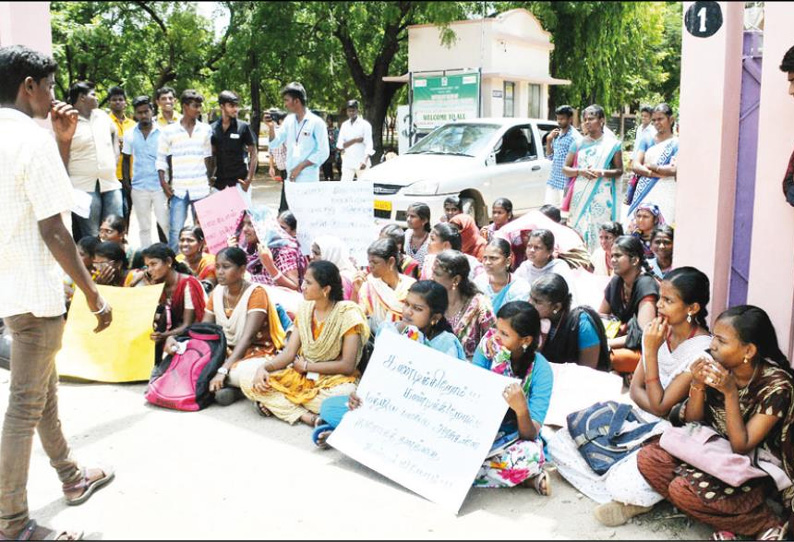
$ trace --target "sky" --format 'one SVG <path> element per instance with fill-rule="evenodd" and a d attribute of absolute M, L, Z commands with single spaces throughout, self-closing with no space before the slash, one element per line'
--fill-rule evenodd
<path fill-rule="evenodd" d="M 229 22 L 229 13 L 227 9 L 222 6 L 219 2 L 195 2 L 199 14 L 204 16 L 213 22 L 216 36 L 222 36 Z M 216 7 L 220 10 L 217 16 L 215 13 Z"/>

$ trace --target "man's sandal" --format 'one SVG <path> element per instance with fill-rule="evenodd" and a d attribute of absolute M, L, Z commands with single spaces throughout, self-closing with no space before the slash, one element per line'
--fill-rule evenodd
<path fill-rule="evenodd" d="M 101 477 L 93 480 L 88 476 L 88 470 L 82 469 L 80 479 L 75 482 L 68 484 L 63 484 L 62 488 L 64 493 L 64 497 L 67 505 L 74 506 L 79 505 L 87 501 L 92 495 L 97 490 L 111 482 L 114 478 L 115 474 L 112 469 L 103 468 L 101 469 L 92 469 L 99 471 L 102 475 Z M 83 490 L 77 497 L 71 498 L 65 494 L 76 491 Z"/>
<path fill-rule="evenodd" d="M 35 520 L 31 519 L 25 525 L 16 538 L 8 538 L 0 534 L 0 540 L 18 540 L 22 541 L 31 540 L 82 540 L 84 532 L 80 531 L 56 531 L 43 527 L 39 526 Z"/>

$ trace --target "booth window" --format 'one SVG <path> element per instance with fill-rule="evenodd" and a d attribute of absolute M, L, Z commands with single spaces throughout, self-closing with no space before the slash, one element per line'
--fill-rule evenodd
<path fill-rule="evenodd" d="M 531 118 L 541 118 L 541 85 L 537 84 L 530 84 L 528 86 L 529 103 L 528 104 L 528 116 Z"/>

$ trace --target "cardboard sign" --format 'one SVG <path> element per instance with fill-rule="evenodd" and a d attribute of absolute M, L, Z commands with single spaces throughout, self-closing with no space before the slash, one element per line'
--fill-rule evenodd
<path fill-rule="evenodd" d="M 508 407 L 502 394 L 507 385 L 516 381 L 451 357 L 394 333 L 381 333 L 376 340 L 375 348 L 357 392 L 362 401 L 361 407 L 346 414 L 341 423 L 329 438 L 328 443 L 357 461 L 445 508 L 457 513 L 489 451 Z"/>
<path fill-rule="evenodd" d="M 55 358 L 59 375 L 110 383 L 148 381 L 154 365 L 154 343 L 150 338 L 155 311 L 164 288 L 163 284 L 131 288 L 125 288 L 109 286 L 97 286 L 102 297 L 112 306 L 113 321 L 110 327 L 97 334 L 92 331 L 97 325 L 96 316 L 91 313 L 82 291 L 76 290 L 70 307 L 63 337 L 63 346 Z"/>
<path fill-rule="evenodd" d="M 286 183 L 286 196 L 290 209 L 294 214 L 298 223 L 298 237 L 305 255 L 309 254 L 314 239 L 322 235 L 333 235 L 339 238 L 349 250 L 351 256 L 359 266 L 367 266 L 367 249 L 372 242 L 377 239 L 379 233 L 373 215 L 374 199 L 372 182 L 356 181 L 358 182 L 340 182 Z"/>
<path fill-rule="evenodd" d="M 247 205 L 237 189 L 225 189 L 199 201 L 194 204 L 209 250 L 213 254 L 217 254 L 221 249 L 226 248 L 229 236 L 233 235 L 243 212 L 247 209 Z"/>

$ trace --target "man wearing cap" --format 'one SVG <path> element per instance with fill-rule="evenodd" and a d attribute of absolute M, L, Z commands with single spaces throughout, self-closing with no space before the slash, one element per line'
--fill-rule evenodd
<path fill-rule="evenodd" d="M 329 156 L 329 146 L 325 123 L 320 117 L 309 111 L 306 105 L 307 98 L 305 89 L 300 83 L 291 82 L 281 90 L 285 108 L 291 113 L 286 118 L 281 130 L 276 134 L 273 120 L 269 114 L 265 114 L 264 118 L 269 130 L 270 146 L 275 147 L 285 144 L 287 151 L 287 161 L 286 165 L 288 178 L 287 182 L 319 182 L 320 167 Z M 285 193 L 282 188 L 280 212 L 287 209 Z"/>
<path fill-rule="evenodd" d="M 370 157 L 374 154 L 372 135 L 372 128 L 369 122 L 358 116 L 359 105 L 357 100 L 349 100 L 346 105 L 348 120 L 342 124 L 337 141 L 337 148 L 342 151 L 342 170 L 341 181 L 352 181 L 354 177 L 358 179 L 361 172 L 370 166 Z"/>
<path fill-rule="evenodd" d="M 239 107 L 239 96 L 232 91 L 224 90 L 219 94 L 218 101 L 222 116 L 211 125 L 212 130 L 211 143 L 215 163 L 214 186 L 218 191 L 239 186 L 244 198 L 250 202 L 250 196 L 249 189 L 256 171 L 258 161 L 256 144 L 249 124 L 238 119 Z M 246 166 L 246 151 L 248 164 Z"/>

